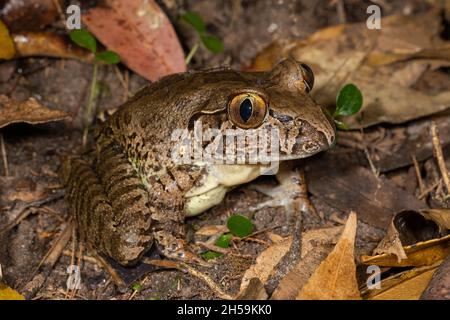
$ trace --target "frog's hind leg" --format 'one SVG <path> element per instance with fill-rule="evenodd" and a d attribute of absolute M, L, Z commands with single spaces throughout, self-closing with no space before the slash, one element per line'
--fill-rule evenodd
<path fill-rule="evenodd" d="M 121 264 L 126 265 L 133 264 L 151 247 L 152 241 L 150 226 L 151 221 L 150 214 L 147 204 L 148 197 L 144 189 L 139 187 L 140 180 L 129 163 L 115 152 L 101 152 L 96 170 L 86 161 L 80 157 L 71 157 L 66 159 L 63 164 L 63 178 L 66 188 L 66 197 L 69 208 L 76 218 L 81 235 L 100 252 L 112 258 Z"/>

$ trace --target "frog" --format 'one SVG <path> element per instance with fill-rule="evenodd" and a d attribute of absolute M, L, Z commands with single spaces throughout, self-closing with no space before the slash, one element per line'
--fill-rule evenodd
<path fill-rule="evenodd" d="M 69 210 L 74 217 L 82 238 L 94 249 L 123 266 L 134 266 L 153 245 L 168 259 L 200 263 L 202 260 L 185 239 L 185 219 L 202 214 L 221 202 L 229 191 L 256 178 L 265 173 L 270 161 L 288 162 L 312 156 L 333 146 L 336 139 L 336 129 L 332 118 L 324 107 L 315 102 L 310 93 L 314 84 L 314 74 L 307 64 L 289 58 L 281 61 L 268 71 L 239 71 L 229 68 L 219 68 L 168 75 L 142 89 L 126 102 L 96 130 L 93 136 L 94 145 L 89 155 L 70 155 L 63 161 L 61 177 L 65 188 L 65 198 Z M 220 134 L 231 131 L 238 135 L 264 130 L 278 131 L 277 140 L 265 161 L 257 157 L 252 163 L 225 161 L 205 161 L 197 158 L 190 161 L 178 161 L 174 156 L 180 149 L 180 139 L 195 136 L 197 123 Z M 212 145 L 211 141 L 201 141 L 198 146 L 203 152 Z M 174 131 L 184 133 L 174 140 Z M 246 140 L 244 147 L 252 144 Z"/>

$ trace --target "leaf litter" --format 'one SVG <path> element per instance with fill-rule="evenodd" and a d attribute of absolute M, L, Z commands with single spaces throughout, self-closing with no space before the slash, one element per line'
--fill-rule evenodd
<path fill-rule="evenodd" d="M 268 231 L 257 235 L 265 240 L 258 243 L 259 249 L 255 251 L 250 249 L 249 253 L 256 258 L 255 262 L 250 268 L 243 272 L 244 276 L 241 283 L 243 290 L 236 294 L 237 299 L 252 298 L 256 299 L 279 298 L 292 299 L 298 297 L 327 299 L 331 297 L 339 299 L 359 299 L 358 282 L 362 285 L 363 281 L 355 277 L 355 262 L 358 258 L 354 251 L 355 247 L 356 217 L 350 214 L 344 233 L 341 226 L 330 226 L 330 220 L 322 221 L 321 226 L 326 228 L 311 228 L 312 224 L 306 215 L 306 227 L 310 230 L 303 231 L 301 236 L 302 240 L 301 260 L 280 282 L 272 296 L 268 295 L 264 287 L 268 280 L 275 271 L 277 264 L 287 252 L 286 245 L 289 241 L 289 235 L 281 231 L 282 236 Z M 440 67 L 448 65 L 447 46 L 437 36 L 435 22 L 431 24 L 429 30 L 418 34 L 417 39 L 404 42 L 397 40 L 404 36 L 410 39 L 409 32 L 402 34 L 399 23 L 406 23 L 406 30 L 416 30 L 417 26 L 416 22 L 409 20 L 414 18 L 397 18 L 393 17 L 388 24 L 389 33 L 381 38 L 377 44 L 379 48 L 367 56 L 367 52 L 363 52 L 366 56 L 355 54 L 355 57 L 344 57 L 349 64 L 363 73 L 375 69 L 383 76 L 390 73 L 387 68 L 393 68 L 397 76 L 392 79 L 393 83 L 392 90 L 400 88 L 411 87 L 414 91 L 417 83 L 427 71 L 424 71 L 424 65 L 429 64 L 433 72 L 439 72 Z M 324 200 L 331 208 L 336 213 L 345 215 L 351 208 L 358 212 L 358 218 L 375 227 L 381 229 L 385 228 L 396 213 L 406 209 L 422 213 L 434 210 L 442 210 L 429 215 L 441 226 L 445 225 L 448 216 L 443 209 L 428 209 L 419 201 L 414 200 L 403 186 L 399 186 L 389 177 L 381 176 L 366 163 L 357 160 L 354 152 L 352 156 L 354 162 L 347 163 L 348 167 L 358 163 L 358 168 L 365 172 L 357 175 L 359 179 L 370 181 L 369 185 L 373 182 L 372 189 L 354 188 L 346 194 L 335 195 L 329 190 L 324 193 L 318 186 L 318 179 L 314 180 L 314 173 L 321 172 L 316 168 L 310 169 L 308 180 L 310 191 L 315 200 Z M 419 291 L 425 290 L 434 272 L 438 268 L 438 264 L 447 254 L 445 248 L 448 242 L 444 236 L 421 241 L 410 247 L 415 247 L 427 257 L 425 267 L 412 268 L 404 272 L 409 276 L 401 276 L 397 274 L 397 278 L 413 279 L 402 281 L 420 289 L 410 296 L 400 295 L 391 295 L 398 298 L 420 297 Z M 431 110 L 427 109 L 423 115 L 415 112 L 405 116 L 402 110 L 392 117 L 384 115 L 374 112 L 363 112 L 363 117 L 356 122 L 351 119 L 346 119 L 354 128 L 362 126 L 371 126 L 385 121 L 403 124 L 398 128 L 404 128 L 403 122 L 412 120 L 433 114 L 441 110 L 441 105 L 437 104 L 439 108 Z M 204 228 L 197 235 L 205 237 L 212 237 L 228 232 L 222 221 L 215 221 L 204 223 Z M 313 47 L 325 39 L 332 40 L 338 40 L 346 31 L 339 27 L 334 27 L 317 32 L 314 39 L 317 43 L 312 42 Z M 324 270 L 331 270 L 331 261 L 338 261 L 342 268 L 350 271 L 341 278 L 339 269 L 334 271 L 334 279 L 341 279 L 335 281 L 333 286 L 331 281 L 327 284 L 333 287 L 325 293 L 322 289 L 328 275 Z M 218 296 L 229 299 L 231 295 L 215 284 L 227 282 L 222 279 L 202 277 L 206 274 L 197 273 L 197 277 L 210 282 L 212 290 L 218 292 Z M 364 144 L 366 138 L 361 130 L 362 139 L 360 151 L 371 150 Z M 354 191 L 357 195 L 352 203 L 338 198 L 347 199 Z M 248 250 L 249 246 L 245 243 L 238 243 L 239 250 Z M 37 275 L 35 282 L 41 285 L 45 275 Z M 390 165 L 385 165 L 385 173 L 398 168 L 393 168 L 392 161 Z M 402 203 L 396 204 L 391 201 L 397 197 L 405 199 Z M 418 158 L 420 162 L 430 160 L 430 154 Z M 439 248 L 440 255 L 436 255 L 437 250 L 430 253 L 426 249 Z M 440 137 L 444 146 L 447 137 L 445 133 Z M 408 257 L 410 252 L 407 245 L 402 247 Z M 336 70 L 335 74 L 341 77 L 345 70 Z M 392 261 L 397 261 L 397 255 L 385 254 L 390 256 Z M 312 47 L 296 50 L 301 53 L 306 52 Z M 221 259 L 231 259 L 227 252 Z M 368 298 L 363 288 L 361 292 L 363 298 Z M 419 50 L 411 50 L 412 44 L 420 48 Z M 365 207 L 362 201 L 367 201 L 372 204 Z M 411 160 L 407 160 L 403 166 L 411 165 Z M 421 92 L 422 95 L 431 96 L 430 92 Z M 387 281 L 383 279 L 384 283 L 383 288 L 389 286 Z M 366 95 L 363 89 L 364 102 L 367 102 Z M 411 142 L 411 137 L 407 136 L 406 143 Z M 384 193 L 385 197 L 378 198 L 379 193 Z M 399 53 L 393 49 L 406 49 Z M 30 285 L 33 291 L 38 291 L 35 286 Z M 343 178 L 337 177 L 337 181 L 344 182 Z M 107 47 L 110 47 L 108 43 L 100 38 Z M 343 279 L 349 280 L 344 284 L 340 284 Z M 339 160 L 331 160 L 334 166 Z M 28 123 L 42 123 L 36 120 Z M 379 162 L 374 161 L 376 169 Z M 371 195 L 375 195 L 375 200 L 371 199 Z M 345 36 L 352 37 L 351 32 Z M 402 91 L 399 98 L 404 97 Z M 311 49 L 312 54 L 318 53 Z M 411 94 L 408 99 L 416 96 Z M 264 229 L 257 226 L 256 230 Z M 389 295 L 386 290 L 383 295 Z M 404 105 L 400 103 L 400 110 Z M 325 218 L 330 217 L 327 212 Z M 382 298 L 381 292 L 377 295 Z M 426 136 L 428 142 L 432 141 Z M 376 216 L 377 212 L 382 218 Z M 410 154 L 405 157 L 410 159 Z M 338 239 L 342 232 L 341 240 Z M 263 268 L 263 263 L 268 268 Z M 410 266 L 416 266 L 413 262 Z M 406 127 L 410 128 L 409 122 Z M 368 98 L 372 98 L 369 93 Z M 430 259 L 430 255 L 435 258 Z M 347 29 L 351 30 L 352 26 Z"/>

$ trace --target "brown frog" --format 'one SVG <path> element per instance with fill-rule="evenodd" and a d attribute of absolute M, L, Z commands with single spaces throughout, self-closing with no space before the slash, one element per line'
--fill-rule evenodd
<path fill-rule="evenodd" d="M 127 102 L 100 127 L 95 136 L 96 144 L 92 157 L 72 156 L 64 162 L 62 175 L 66 188 L 66 199 L 70 209 L 75 216 L 81 234 L 94 248 L 123 265 L 133 265 L 155 242 L 166 257 L 197 262 L 197 256 L 188 249 L 184 239 L 184 217 L 200 214 L 220 202 L 228 191 L 261 175 L 268 164 L 257 157 L 254 163 L 242 163 L 205 161 L 198 158 L 180 163 L 174 160 L 174 154 L 186 152 L 179 140 L 189 141 L 188 137 L 196 137 L 196 123 L 201 123 L 204 129 L 213 129 L 220 134 L 232 130 L 236 134 L 269 130 L 277 130 L 277 149 L 272 148 L 267 159 L 281 161 L 304 158 L 330 148 L 334 143 L 336 134 L 333 120 L 328 115 L 308 94 L 313 85 L 313 75 L 309 67 L 292 59 L 281 61 L 271 72 L 241 72 L 228 69 L 219 69 L 170 75 L 143 89 Z M 199 142 L 199 148 L 204 151 L 223 145 L 212 140 Z M 245 140 L 243 146 L 248 148 L 252 143 Z M 185 133 L 174 137 L 176 130 Z"/>

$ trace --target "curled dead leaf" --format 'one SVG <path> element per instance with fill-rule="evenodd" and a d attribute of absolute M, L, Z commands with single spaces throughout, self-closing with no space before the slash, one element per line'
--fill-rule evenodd
<path fill-rule="evenodd" d="M 397 267 L 420 266 L 427 266 L 443 259 L 450 254 L 450 234 L 441 238 L 426 241 L 403 247 L 402 249 L 405 254 L 406 259 L 399 260 L 397 255 L 393 253 L 385 253 L 373 256 L 361 255 L 361 263 L 368 265 L 375 265 L 387 267 Z"/>
<path fill-rule="evenodd" d="M 0 129 L 10 124 L 17 123 L 23 123 L 36 124 L 57 121 L 69 118 L 71 116 L 66 112 L 54 109 L 50 109 L 42 105 L 33 98 L 29 98 L 28 100 L 22 102 L 14 101 L 4 95 L 0 95 Z"/>
<path fill-rule="evenodd" d="M 375 256 L 371 257 L 363 256 L 362 263 L 368 263 L 377 264 L 385 266 L 411 266 L 429 265 L 442 258 L 448 253 L 449 247 L 446 235 L 448 230 L 450 210 L 446 209 L 424 209 L 419 212 L 408 210 L 397 213 L 393 218 L 384 239 L 382 240 L 374 251 Z M 395 256 L 397 258 L 397 262 L 392 261 Z"/>
<path fill-rule="evenodd" d="M 93 55 L 88 51 L 81 48 L 66 40 L 67 38 L 51 32 L 23 32 L 19 33 L 16 33 L 12 35 L 16 50 L 16 57 L 45 56 L 49 57 L 66 58 L 77 59 L 82 61 L 91 62 L 93 61 Z"/>

